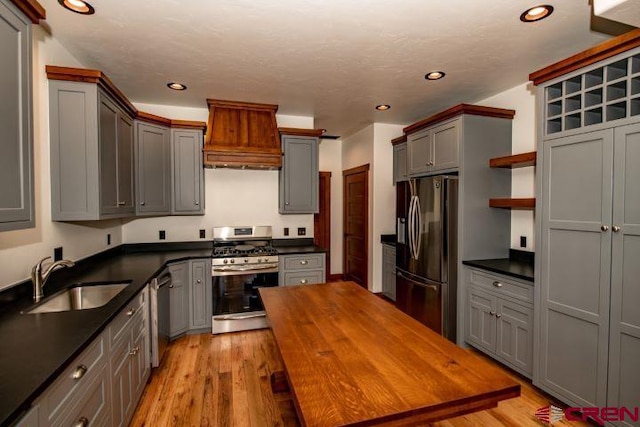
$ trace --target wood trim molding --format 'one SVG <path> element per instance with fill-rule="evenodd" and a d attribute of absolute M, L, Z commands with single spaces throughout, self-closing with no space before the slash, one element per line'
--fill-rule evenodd
<path fill-rule="evenodd" d="M 46 11 L 43 6 L 39 4 L 36 0 L 11 0 L 11 2 L 31 20 L 33 24 L 39 24 L 39 20 L 46 20 Z"/>
<path fill-rule="evenodd" d="M 279 127 L 278 130 L 281 135 L 302 136 L 313 137 L 320 137 L 324 132 L 320 129 L 307 129 L 295 128 Z"/>
<path fill-rule="evenodd" d="M 134 117 L 137 117 L 138 111 L 132 103 L 128 99 L 102 71 L 98 70 L 55 66 L 47 65 L 46 70 L 48 79 L 52 80 L 73 81 L 78 82 L 93 83 L 97 84 L 107 92 L 119 103 Z"/>
<path fill-rule="evenodd" d="M 171 120 L 163 117 L 144 112 L 138 111 L 135 119 L 149 123 L 154 124 L 161 126 L 170 127 L 171 125 Z"/>
<path fill-rule="evenodd" d="M 223 100 L 207 99 L 207 103 L 209 108 L 214 107 L 218 107 L 234 109 L 253 110 L 263 110 L 277 112 L 278 108 L 278 105 L 272 104 L 265 104 L 245 102 Z"/>
<path fill-rule="evenodd" d="M 467 104 L 459 104 L 449 109 L 434 115 L 408 126 L 403 129 L 404 134 L 408 134 L 420 130 L 429 126 L 456 116 L 466 114 L 499 118 L 512 119 L 515 115 L 515 110 L 497 108 L 482 106 Z"/>
<path fill-rule="evenodd" d="M 369 164 L 365 164 L 365 165 L 360 166 L 345 170 L 342 173 L 343 176 L 346 176 L 362 172 L 365 172 L 370 170 L 370 166 Z"/>
<path fill-rule="evenodd" d="M 201 130 L 206 131 L 206 123 L 199 121 L 177 120 L 171 120 L 171 128 L 186 129 Z"/>
<path fill-rule="evenodd" d="M 391 143 L 393 146 L 401 144 L 406 142 L 407 140 L 407 138 L 406 134 L 399 137 L 395 138 L 391 140 Z"/>
<path fill-rule="evenodd" d="M 640 46 L 640 29 L 635 29 L 612 39 L 606 41 L 594 47 L 584 51 L 530 74 L 529 78 L 535 86 L 555 78 L 576 70 Z"/>

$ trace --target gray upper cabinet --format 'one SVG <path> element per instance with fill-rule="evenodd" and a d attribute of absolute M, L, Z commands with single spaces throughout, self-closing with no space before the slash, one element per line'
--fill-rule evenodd
<path fill-rule="evenodd" d="M 52 219 L 60 221 L 79 221 L 130 216 L 134 214 L 133 126 L 132 117 L 95 84 L 49 80 L 50 104 Z"/>
<path fill-rule="evenodd" d="M 280 214 L 309 214 L 318 212 L 319 182 L 318 138 L 298 136 L 282 135 L 283 163 L 280 173 L 279 210 Z"/>
<path fill-rule="evenodd" d="M 0 63 L 0 74 L 3 80 L 0 86 L 0 133 L 2 140 L 0 148 L 0 231 L 30 228 L 34 227 L 33 156 L 32 108 L 31 22 L 10 1 L 0 0 L 0 55 L 3 59 Z"/>
<path fill-rule="evenodd" d="M 171 153 L 170 132 L 169 128 L 143 122 L 136 121 L 136 187 L 136 215 L 169 215 L 171 210 Z"/>
<path fill-rule="evenodd" d="M 461 137 L 461 118 L 458 118 L 420 130 L 407 136 L 407 152 L 409 169 L 408 172 L 409 177 L 421 176 L 453 170 L 457 169 L 459 165 L 459 149 Z"/>
<path fill-rule="evenodd" d="M 172 215 L 204 215 L 204 175 L 202 150 L 203 146 L 203 130 L 195 130 L 173 129 L 171 133 L 172 159 Z"/>
<path fill-rule="evenodd" d="M 394 183 L 408 180 L 407 171 L 407 142 L 399 144 L 393 146 L 393 173 Z"/>

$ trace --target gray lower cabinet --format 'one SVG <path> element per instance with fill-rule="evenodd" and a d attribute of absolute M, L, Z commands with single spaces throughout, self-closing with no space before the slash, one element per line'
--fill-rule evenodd
<path fill-rule="evenodd" d="M 86 425 L 97 426 L 124 426 L 128 425 L 150 374 L 148 286 L 146 287 L 115 317 L 107 327 L 36 400 L 32 407 L 15 425 L 22 427 Z"/>
<path fill-rule="evenodd" d="M 136 215 L 169 215 L 171 211 L 171 152 L 170 129 L 165 127 L 139 121 L 136 121 L 136 142 L 135 146 L 136 170 Z"/>
<path fill-rule="evenodd" d="M 533 285 L 518 281 L 514 279 L 480 270 L 465 268 L 466 291 L 467 289 L 465 340 L 469 344 L 531 379 L 533 369 Z"/>
<path fill-rule="evenodd" d="M 434 126 L 418 131 L 407 136 L 408 176 L 411 177 L 422 176 L 438 172 L 450 170 L 455 170 L 459 165 L 459 149 L 461 141 L 461 118 L 457 118 Z"/>
<path fill-rule="evenodd" d="M 396 300 L 396 249 L 395 245 L 383 244 L 382 249 L 382 294 L 394 301 Z"/>
<path fill-rule="evenodd" d="M 49 80 L 51 171 L 51 199 L 52 219 L 58 221 L 77 221 L 134 216 L 133 120 L 127 113 L 95 84 L 53 80 Z"/>
<path fill-rule="evenodd" d="M 172 192 L 171 215 L 203 215 L 205 211 L 203 155 L 203 132 L 199 130 L 171 129 Z"/>
<path fill-rule="evenodd" d="M 408 180 L 407 169 L 407 142 L 399 144 L 393 146 L 393 173 L 394 183 Z"/>
<path fill-rule="evenodd" d="M 31 21 L 8 0 L 0 0 L 0 73 L 2 80 L 0 87 L 0 133 L 2 140 L 0 147 L 0 231 L 21 229 L 34 227 L 33 133 L 32 116 L 32 64 Z"/>
<path fill-rule="evenodd" d="M 279 260 L 279 286 L 305 285 L 323 283 L 325 282 L 325 263 L 326 253 L 309 253 L 311 254 L 280 255 Z"/>
<path fill-rule="evenodd" d="M 186 261 L 170 264 L 169 269 L 171 274 L 170 297 L 170 337 L 174 338 L 188 332 L 200 332 L 211 328 L 212 310 L 213 303 L 212 296 L 212 287 L 211 264 L 210 259 L 196 259 L 190 261 Z"/>
<path fill-rule="evenodd" d="M 279 214 L 309 214 L 318 212 L 319 186 L 319 169 L 318 138 L 312 137 L 282 135 L 283 163 L 279 173 Z"/>
<path fill-rule="evenodd" d="M 638 286 L 640 250 L 640 123 L 549 140 L 542 143 L 541 234 L 541 269 L 539 301 L 539 366 L 535 384 L 573 406 L 622 406 L 635 407 L 640 393 L 640 329 L 640 290 Z"/>

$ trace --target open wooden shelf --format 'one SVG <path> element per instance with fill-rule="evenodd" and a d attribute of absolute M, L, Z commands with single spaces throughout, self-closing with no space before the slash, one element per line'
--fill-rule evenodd
<path fill-rule="evenodd" d="M 490 159 L 489 164 L 491 168 L 517 168 L 522 167 L 535 166 L 536 162 L 537 156 L 536 152 L 528 152 L 519 154 L 495 158 Z"/>
<path fill-rule="evenodd" d="M 489 201 L 489 207 L 508 209 L 531 209 L 535 208 L 535 198 L 491 198 Z"/>

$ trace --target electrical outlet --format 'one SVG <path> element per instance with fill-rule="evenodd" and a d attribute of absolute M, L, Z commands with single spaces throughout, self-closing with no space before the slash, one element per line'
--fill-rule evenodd
<path fill-rule="evenodd" d="M 289 229 L 290 228 L 286 227 L 284 229 L 283 235 L 284 233 L 284 236 L 289 236 Z"/>
<path fill-rule="evenodd" d="M 58 248 L 54 248 L 54 262 L 57 261 L 62 260 L 63 258 L 63 247 L 56 247 Z"/>
<path fill-rule="evenodd" d="M 159 233 L 159 240 L 165 240 L 166 238 L 166 234 L 165 230 L 160 230 Z"/>
<path fill-rule="evenodd" d="M 109 232 L 107 235 L 107 245 L 111 245 L 111 235 Z"/>
<path fill-rule="evenodd" d="M 526 236 L 520 236 L 520 247 L 522 248 L 526 248 L 527 246 L 527 240 Z"/>
<path fill-rule="evenodd" d="M 204 229 L 200 229 L 199 232 L 199 236 L 202 240 L 203 239 L 206 237 L 206 231 Z"/>
<path fill-rule="evenodd" d="M 306 228 L 304 227 L 299 227 L 297 231 L 298 231 L 298 236 L 302 236 L 306 235 Z"/>

